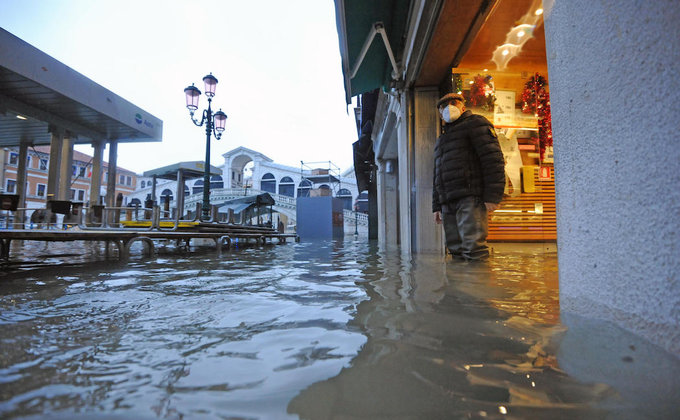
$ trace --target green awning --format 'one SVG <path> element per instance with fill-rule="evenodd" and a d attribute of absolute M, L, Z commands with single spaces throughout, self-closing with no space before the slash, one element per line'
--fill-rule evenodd
<path fill-rule="evenodd" d="M 175 180 L 177 179 L 178 170 L 183 169 L 184 177 L 188 179 L 204 176 L 205 170 L 205 161 L 189 161 L 187 162 L 181 162 L 160 168 L 150 170 L 143 173 L 143 177 L 149 177 L 156 176 L 157 178 Z M 219 168 L 212 165 L 210 167 L 210 176 L 222 175 L 222 170 Z"/>
<path fill-rule="evenodd" d="M 403 47 L 404 37 L 409 7 L 409 0 L 335 0 L 337 29 L 338 31 L 347 104 L 351 103 L 351 97 L 382 87 L 384 89 L 389 86 L 391 79 L 392 67 L 383 38 L 379 35 L 375 36 L 358 70 L 352 79 L 350 73 L 359 58 L 363 46 L 372 29 L 377 22 L 382 22 L 396 60 L 399 61 Z"/>

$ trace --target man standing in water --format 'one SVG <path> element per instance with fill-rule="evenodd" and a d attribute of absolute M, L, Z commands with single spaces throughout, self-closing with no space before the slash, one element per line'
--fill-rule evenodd
<path fill-rule="evenodd" d="M 486 243 L 488 232 L 487 213 L 497 209 L 502 198 L 505 184 L 504 159 L 493 125 L 485 118 L 465 109 L 463 95 L 451 93 L 441 98 L 437 103 L 437 107 L 444 124 L 443 133 L 437 140 L 434 151 L 433 208 L 435 222 L 439 224 L 443 221 L 447 248 L 454 258 L 459 257 L 468 260 L 478 260 L 488 258 L 489 252 Z"/>

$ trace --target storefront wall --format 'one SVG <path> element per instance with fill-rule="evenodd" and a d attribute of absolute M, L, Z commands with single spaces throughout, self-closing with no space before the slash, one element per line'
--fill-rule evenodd
<path fill-rule="evenodd" d="M 680 234 L 680 150 L 677 139 L 678 111 L 676 100 L 680 85 L 678 66 L 680 59 L 680 2 L 653 2 L 643 7 L 637 2 L 610 0 L 595 2 L 587 0 L 544 2 L 548 65 L 550 74 L 556 173 L 558 245 L 561 311 L 612 321 L 648 338 L 680 356 Z"/>

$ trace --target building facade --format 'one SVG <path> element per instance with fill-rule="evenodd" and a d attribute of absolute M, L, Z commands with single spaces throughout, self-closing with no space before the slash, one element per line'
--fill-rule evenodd
<path fill-rule="evenodd" d="M 368 3 L 335 0 L 347 104 L 355 96 L 377 91 L 378 101 L 370 117 L 373 122 L 372 140 L 376 158 L 379 240 L 382 246 L 399 246 L 405 255 L 444 252 L 442 228 L 433 221 L 431 204 L 434 143 L 442 129 L 435 103 L 445 93 L 470 90 L 478 84 L 474 76 L 494 73 L 495 83 L 516 96 L 508 102 L 516 107 L 536 99 L 519 95 L 537 71 L 549 85 L 550 98 L 536 113 L 551 112 L 554 129 L 554 205 L 560 281 L 561 312 L 613 322 L 645 337 L 673 353 L 680 354 L 680 258 L 677 228 L 680 224 L 680 151 L 672 133 L 677 125 L 678 109 L 670 92 L 677 92 L 678 80 L 680 3 L 666 1 L 662 12 L 633 1 L 477 0 L 395 1 Z M 456 85 L 455 73 L 470 79 L 469 86 Z M 366 37 L 386 30 L 386 36 L 371 43 Z M 655 80 L 663 85 L 663 89 L 650 88 Z M 643 30 L 628 30 L 637 26 L 644 21 Z"/>
<path fill-rule="evenodd" d="M 26 168 L 26 187 L 25 191 L 26 203 L 26 208 L 32 209 L 45 208 L 47 198 L 47 185 L 50 163 L 50 146 L 35 146 L 28 149 Z M 92 157 L 74 150 L 69 182 L 69 188 L 70 194 L 68 198 L 72 201 L 86 203 L 90 201 L 91 194 L 92 164 Z M 11 194 L 19 194 L 17 178 L 19 159 L 19 148 L 5 148 L 0 151 L 3 164 L 0 168 L 1 175 L 0 180 L 3 193 Z M 124 207 L 130 203 L 129 197 L 135 190 L 137 186 L 137 175 L 132 171 L 118 167 L 115 176 L 116 198 Z M 104 162 L 101 175 L 104 183 L 108 183 L 108 163 Z M 101 186 L 98 197 L 106 197 L 106 186 Z"/>

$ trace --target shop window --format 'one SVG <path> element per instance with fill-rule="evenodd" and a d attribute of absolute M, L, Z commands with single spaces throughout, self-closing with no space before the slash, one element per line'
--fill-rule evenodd
<path fill-rule="evenodd" d="M 11 179 L 8 179 L 6 185 L 6 192 L 10 194 L 15 194 L 16 192 L 16 181 Z"/>

